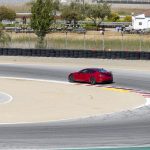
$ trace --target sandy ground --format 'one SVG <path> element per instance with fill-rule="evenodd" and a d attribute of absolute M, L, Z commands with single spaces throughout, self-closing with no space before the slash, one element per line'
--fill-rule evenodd
<path fill-rule="evenodd" d="M 132 109 L 136 107 L 145 103 L 145 99 L 141 96 L 135 93 L 132 93 L 128 91 L 122 90 L 109 89 L 100 87 L 88 86 L 67 84 L 57 83 L 48 83 L 36 81 L 29 81 L 13 79 L 0 79 L 0 91 L 7 93 L 13 97 L 13 99 L 10 103 L 4 104 L 0 104 L 0 123 L 8 123 L 37 122 L 41 122 L 57 120 L 76 118 L 91 116 L 101 115 L 102 114 L 116 112 L 128 109 Z M 150 61 L 109 60 L 89 59 L 52 58 L 24 57 L 6 57 L 0 56 L 0 63 L 7 63 L 30 64 L 43 64 L 51 66 L 95 66 L 99 66 L 113 68 L 125 68 L 137 70 L 141 70 L 150 71 Z"/>
<path fill-rule="evenodd" d="M 13 99 L 10 103 L 4 104 L 0 104 L 0 123 L 33 122 L 43 122 L 47 121 L 67 119 L 85 117 L 90 116 L 94 116 L 102 114 L 120 111 L 128 109 L 132 109 L 136 107 L 145 103 L 145 99 L 141 96 L 138 95 L 138 94 L 123 90 L 108 89 L 103 87 L 98 87 L 81 85 L 77 85 L 57 83 L 48 83 L 36 81 L 28 81 L 13 79 L 0 79 L 1 86 L 0 91 L 7 93 L 13 97 Z"/>

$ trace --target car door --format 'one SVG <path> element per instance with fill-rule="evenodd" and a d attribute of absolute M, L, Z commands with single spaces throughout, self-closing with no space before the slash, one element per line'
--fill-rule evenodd
<path fill-rule="evenodd" d="M 81 81 L 85 82 L 89 82 L 92 74 L 92 70 L 91 69 L 87 69 L 83 71 L 81 77 Z"/>
<path fill-rule="evenodd" d="M 83 76 L 83 81 L 85 82 L 89 82 L 90 78 L 91 78 L 91 71 L 92 73 L 91 69 L 87 69 Z"/>
<path fill-rule="evenodd" d="M 87 82 L 90 82 L 91 77 L 95 78 L 95 73 L 97 72 L 93 69 L 89 69 L 88 72 L 86 79 L 87 79 Z"/>
<path fill-rule="evenodd" d="M 87 77 L 88 69 L 84 69 L 80 71 L 79 71 L 76 79 L 79 81 L 84 82 L 86 81 Z"/>

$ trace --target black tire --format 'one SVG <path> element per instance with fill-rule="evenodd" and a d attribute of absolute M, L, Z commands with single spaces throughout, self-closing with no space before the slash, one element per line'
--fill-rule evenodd
<path fill-rule="evenodd" d="M 74 78 L 73 75 L 69 75 L 68 79 L 70 83 L 71 82 L 74 82 Z"/>
<path fill-rule="evenodd" d="M 112 80 L 108 83 L 113 83 L 113 80 Z"/>
<path fill-rule="evenodd" d="M 96 83 L 96 79 L 93 77 L 90 78 L 90 83 L 91 85 L 95 85 Z"/>

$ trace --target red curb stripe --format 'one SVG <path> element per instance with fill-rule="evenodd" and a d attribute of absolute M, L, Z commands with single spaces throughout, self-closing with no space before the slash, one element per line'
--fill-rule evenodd
<path fill-rule="evenodd" d="M 87 86 L 94 86 L 90 84 L 86 84 L 88 85 L 84 85 Z"/>
<path fill-rule="evenodd" d="M 138 92 L 141 94 L 150 95 L 150 93 L 142 92 Z"/>
<path fill-rule="evenodd" d="M 145 97 L 150 97 L 150 95 L 141 95 Z"/>
<path fill-rule="evenodd" d="M 135 92 L 140 94 L 143 95 L 150 95 L 150 93 L 144 92 L 139 92 L 135 91 Z"/>

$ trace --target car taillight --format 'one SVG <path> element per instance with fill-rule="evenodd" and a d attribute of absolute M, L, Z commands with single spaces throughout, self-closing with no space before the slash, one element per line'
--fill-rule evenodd
<path fill-rule="evenodd" d="M 110 72 L 108 73 L 102 73 L 101 72 L 100 77 L 108 76 L 112 76 L 112 73 Z"/>
<path fill-rule="evenodd" d="M 112 76 L 112 74 L 110 73 L 108 74 L 106 75 L 108 76 Z"/>

